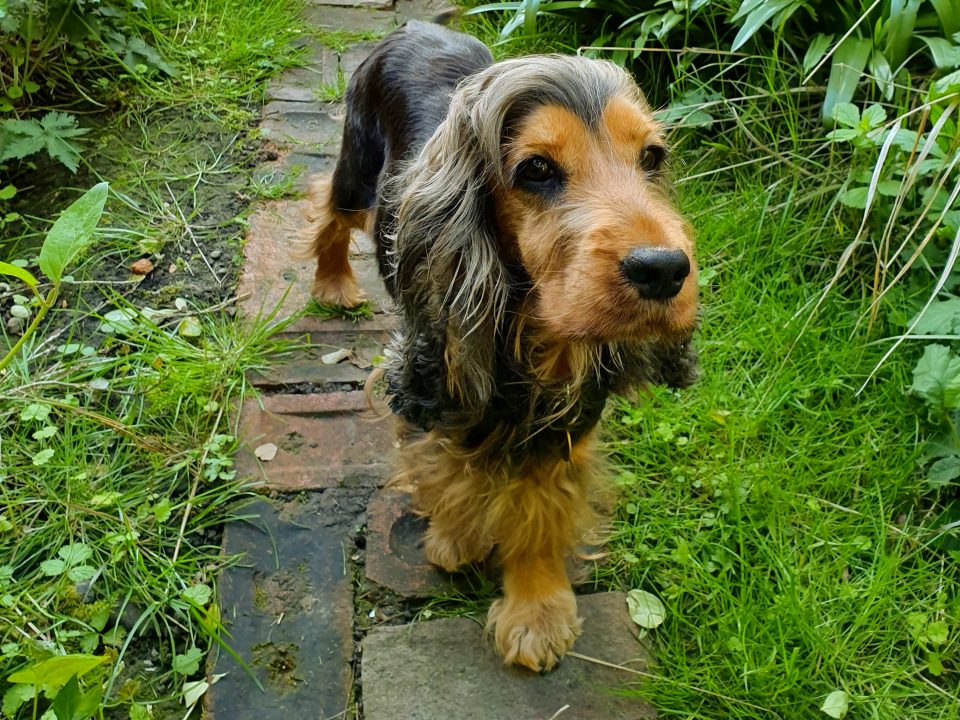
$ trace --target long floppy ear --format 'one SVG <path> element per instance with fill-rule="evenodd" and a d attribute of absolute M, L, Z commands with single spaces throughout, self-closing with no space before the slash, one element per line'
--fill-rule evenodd
<path fill-rule="evenodd" d="M 499 175 L 499 130 L 491 134 L 475 113 L 476 99 L 484 92 L 483 84 L 469 83 L 455 92 L 446 118 L 428 141 L 419 156 L 402 172 L 389 180 L 386 194 L 394 217 L 391 282 L 404 315 L 404 336 L 396 348 L 399 355 L 387 374 L 392 410 L 424 430 L 441 420 L 472 419 L 482 413 L 492 395 L 498 331 L 504 321 L 509 293 L 508 272 L 499 255 L 490 192 Z"/>

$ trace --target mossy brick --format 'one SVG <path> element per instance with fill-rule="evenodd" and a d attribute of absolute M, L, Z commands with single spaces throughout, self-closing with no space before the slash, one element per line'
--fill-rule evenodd
<path fill-rule="evenodd" d="M 637 638 L 638 628 L 629 620 L 624 593 L 614 592 L 578 597 L 579 612 L 584 619 L 583 630 L 574 647 L 575 655 L 567 655 L 555 670 L 541 675 L 522 668 L 504 666 L 494 652 L 479 622 L 468 618 L 448 618 L 407 625 L 374 628 L 362 642 L 362 666 L 364 713 L 365 720 L 502 720 L 506 718 L 593 720 L 638 720 L 657 717 L 653 708 L 638 697 L 624 695 L 624 690 L 635 689 L 652 662 L 648 651 Z"/>
<path fill-rule="evenodd" d="M 335 487 L 346 484 L 374 486 L 383 480 L 389 472 L 389 456 L 394 445 L 386 424 L 374 421 L 361 391 L 289 395 L 267 395 L 246 400 L 241 407 L 239 421 L 240 446 L 235 457 L 235 466 L 239 476 L 248 477 L 268 489 L 293 491 Z M 257 448 L 269 443 L 277 446 L 276 456 L 263 462 L 256 455 Z"/>
<path fill-rule="evenodd" d="M 351 518 L 346 514 L 337 515 L 338 499 L 317 493 L 300 502 L 274 503 L 263 499 L 236 511 L 246 519 L 229 522 L 225 529 L 224 550 L 228 556 L 238 556 L 239 562 L 224 570 L 218 584 L 222 621 L 230 633 L 227 643 L 249 668 L 247 672 L 230 654 L 222 650 L 212 655 L 210 672 L 223 675 L 205 695 L 205 716 L 217 720 L 236 720 L 241 718 L 338 717 L 349 706 L 352 696 L 351 658 L 353 653 L 352 626 L 353 613 L 352 574 L 347 559 L 352 555 Z"/>
<path fill-rule="evenodd" d="M 383 355 L 390 335 L 386 330 L 372 331 L 355 324 L 350 329 L 328 330 L 322 324 L 318 330 L 310 333 L 277 333 L 275 339 L 302 340 L 307 341 L 298 350 L 286 357 L 279 358 L 266 369 L 248 372 L 248 378 L 255 386 L 263 388 L 279 388 L 309 384 L 316 386 L 322 391 L 325 386 L 339 386 L 345 383 L 352 384 L 355 390 L 361 388 L 372 370 L 374 361 Z M 346 358 L 334 364 L 325 363 L 322 358 L 343 349 L 350 353 Z"/>

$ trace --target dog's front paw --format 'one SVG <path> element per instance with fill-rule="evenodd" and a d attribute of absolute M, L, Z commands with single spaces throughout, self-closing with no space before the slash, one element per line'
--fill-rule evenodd
<path fill-rule="evenodd" d="M 570 590 L 540 601 L 525 601 L 508 598 L 495 601 L 491 607 L 488 616 L 488 629 L 493 631 L 496 648 L 504 663 L 521 665 L 538 672 L 552 669 L 573 645 L 576 638 L 580 633 L 582 621 L 577 614 L 575 597 Z"/>

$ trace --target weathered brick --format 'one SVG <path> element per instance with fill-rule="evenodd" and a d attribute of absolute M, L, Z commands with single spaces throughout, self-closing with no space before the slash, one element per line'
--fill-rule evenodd
<path fill-rule="evenodd" d="M 243 315 L 248 318 L 264 316 L 280 306 L 278 317 L 286 317 L 307 307 L 310 302 L 310 291 L 315 265 L 312 261 L 293 258 L 306 223 L 304 215 L 308 205 L 308 200 L 284 200 L 266 203 L 250 216 L 246 243 L 244 247 L 245 259 L 238 290 Z M 351 261 L 360 283 L 375 309 L 387 308 L 390 301 L 379 275 L 375 260 L 364 254 L 351 255 Z"/>
<path fill-rule="evenodd" d="M 448 618 L 409 625 L 375 628 L 363 641 L 362 671 L 365 720 L 502 720 L 506 718 L 593 720 L 636 720 L 657 717 L 652 707 L 638 698 L 620 695 L 625 689 L 635 688 L 641 677 L 629 670 L 645 671 L 652 662 L 647 650 L 637 639 L 637 629 L 627 614 L 624 594 L 615 592 L 577 598 L 584 625 L 573 651 L 589 660 L 568 655 L 554 671 L 540 675 L 521 668 L 505 667 L 493 652 L 480 624 L 468 618 Z"/>
<path fill-rule="evenodd" d="M 428 562 L 422 553 L 421 539 L 427 521 L 416 517 L 410 509 L 410 497 L 407 493 L 392 489 L 382 489 L 373 497 L 368 510 L 368 521 L 365 570 L 367 578 L 401 595 L 408 597 L 427 597 L 448 592 L 457 586 L 457 576 L 446 573 Z"/>
<path fill-rule="evenodd" d="M 306 501 L 275 505 L 264 499 L 239 511 L 247 519 L 230 522 L 225 529 L 225 553 L 242 557 L 240 563 L 225 569 L 218 584 L 223 622 L 231 633 L 226 642 L 246 663 L 262 687 L 227 653 L 221 650 L 210 671 L 225 674 L 206 694 L 206 717 L 222 720 L 246 718 L 336 717 L 350 705 L 352 694 L 350 663 L 353 651 L 352 630 L 353 609 L 351 572 L 346 559 L 353 553 L 349 517 L 336 515 L 337 502 L 317 494 Z"/>
<path fill-rule="evenodd" d="M 373 485 L 385 477 L 389 469 L 387 462 L 392 446 L 392 440 L 385 423 L 369 419 L 364 393 L 355 391 L 299 395 L 271 395 L 245 400 L 239 418 L 241 446 L 236 455 L 236 467 L 239 474 L 263 482 L 265 487 L 290 491 L 335 487 L 346 482 Z M 279 450 L 273 460 L 262 462 L 255 455 L 256 448 L 267 443 L 274 443 Z"/>

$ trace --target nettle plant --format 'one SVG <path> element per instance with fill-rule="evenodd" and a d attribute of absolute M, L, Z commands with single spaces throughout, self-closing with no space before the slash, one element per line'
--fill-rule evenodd
<path fill-rule="evenodd" d="M 960 252 L 960 211 L 954 209 L 960 190 L 960 135 L 956 118 L 960 96 L 960 72 L 955 72 L 934 83 L 919 106 L 890 120 L 885 109 L 876 103 L 861 110 L 849 103 L 837 104 L 832 115 L 837 127 L 826 136 L 839 145 L 852 146 L 852 168 L 838 202 L 863 212 L 860 229 L 839 263 L 838 276 L 858 248 L 869 245 L 876 252 L 872 302 L 867 314 L 872 323 L 884 298 L 898 288 L 925 294 L 926 301 L 912 314 L 891 310 L 890 319 L 904 328 L 885 355 L 884 360 L 908 339 L 927 343 L 915 368 L 910 391 L 926 404 L 931 422 L 941 429 L 922 456 L 930 489 L 940 488 L 960 480 L 960 289 L 960 273 L 955 269 Z"/>

